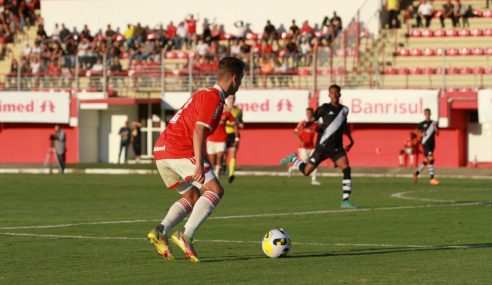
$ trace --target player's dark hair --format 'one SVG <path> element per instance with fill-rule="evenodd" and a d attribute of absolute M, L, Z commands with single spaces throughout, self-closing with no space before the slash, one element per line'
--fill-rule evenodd
<path fill-rule="evenodd" d="M 241 60 L 237 58 L 233 57 L 223 57 L 219 62 L 218 68 L 218 72 L 217 74 L 219 79 L 226 77 L 231 77 L 234 75 L 238 75 L 244 72 L 245 66 L 244 62 Z"/>
<path fill-rule="evenodd" d="M 306 110 L 307 111 L 311 111 L 309 112 L 314 113 L 314 109 L 310 107 L 309 106 Z"/>
<path fill-rule="evenodd" d="M 338 94 L 342 93 L 341 92 L 341 88 L 340 86 L 336 84 L 332 84 L 329 88 L 329 89 L 334 88 L 335 88 Z"/>
<path fill-rule="evenodd" d="M 429 112 L 430 115 L 431 111 L 429 108 L 427 108 L 423 110 L 425 111 L 423 112 Z"/>

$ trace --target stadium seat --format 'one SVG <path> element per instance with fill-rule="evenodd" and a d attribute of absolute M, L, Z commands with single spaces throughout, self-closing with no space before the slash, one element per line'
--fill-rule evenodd
<path fill-rule="evenodd" d="M 447 69 L 442 67 L 439 67 L 435 69 L 435 74 L 440 74 L 438 75 L 447 74 Z"/>
<path fill-rule="evenodd" d="M 492 10 L 487 10 L 483 11 L 482 17 L 488 18 L 492 18 Z"/>
<path fill-rule="evenodd" d="M 459 50 L 456 48 L 449 48 L 446 50 L 446 54 L 449 56 L 455 56 L 459 55 Z"/>
<path fill-rule="evenodd" d="M 247 33 L 246 35 L 246 39 L 250 40 L 254 40 L 258 39 L 258 35 L 255 33 Z"/>
<path fill-rule="evenodd" d="M 177 54 L 177 58 L 182 59 L 188 59 L 189 57 L 189 56 L 188 52 L 184 51 L 179 51 Z"/>
<path fill-rule="evenodd" d="M 434 36 L 437 37 L 445 37 L 446 35 L 446 31 L 442 29 L 439 29 L 434 31 Z"/>
<path fill-rule="evenodd" d="M 423 72 L 422 68 L 418 67 L 415 67 L 411 69 L 410 72 L 413 75 L 419 75 L 423 74 Z"/>
<path fill-rule="evenodd" d="M 472 50 L 472 54 L 478 56 L 484 55 L 484 49 L 482 48 L 475 48 Z"/>
<path fill-rule="evenodd" d="M 473 11 L 473 15 L 476 17 L 482 17 L 483 15 L 483 11 L 480 9 L 474 9 Z"/>
<path fill-rule="evenodd" d="M 414 29 L 410 32 L 410 36 L 413 37 L 421 37 L 422 35 L 422 34 L 421 30 L 418 29 Z"/>
<path fill-rule="evenodd" d="M 423 51 L 423 55 L 428 56 L 434 56 L 435 54 L 435 53 L 434 49 L 430 48 L 425 48 Z"/>
<path fill-rule="evenodd" d="M 487 48 L 485 50 L 485 54 L 489 56 L 492 56 L 492 47 Z"/>
<path fill-rule="evenodd" d="M 486 36 L 492 36 L 492 28 L 488 28 L 483 30 L 483 35 Z"/>
<path fill-rule="evenodd" d="M 461 69 L 457 67 L 451 67 L 447 69 L 446 73 L 452 75 L 457 75 L 461 73 Z"/>
<path fill-rule="evenodd" d="M 471 35 L 471 31 L 468 29 L 461 29 L 459 32 L 459 36 L 464 37 L 472 36 Z"/>
<path fill-rule="evenodd" d="M 439 49 L 435 50 L 435 55 L 441 56 L 446 54 L 446 50 L 443 48 L 437 48 Z"/>
<path fill-rule="evenodd" d="M 397 75 L 398 73 L 398 69 L 397 69 L 393 67 L 387 67 L 382 70 L 383 75 L 384 74 L 391 75 Z"/>
<path fill-rule="evenodd" d="M 298 71 L 298 75 L 301 76 L 310 76 L 311 74 L 311 70 L 308 68 L 299 68 Z"/>
<path fill-rule="evenodd" d="M 485 69 L 482 67 L 476 67 L 473 69 L 473 73 L 476 74 L 481 75 L 485 73 Z"/>
<path fill-rule="evenodd" d="M 488 66 L 490 67 L 486 67 L 484 71 L 485 71 L 485 74 L 492 74 L 492 66 Z"/>
<path fill-rule="evenodd" d="M 411 56 L 422 56 L 422 50 L 419 48 L 412 48 L 410 52 Z"/>
<path fill-rule="evenodd" d="M 464 47 L 464 48 L 459 49 L 459 55 L 466 56 L 468 56 L 472 54 L 472 50 L 469 48 Z"/>
<path fill-rule="evenodd" d="M 472 36 L 483 36 L 483 30 L 479 29 L 473 29 L 471 32 Z"/>
<path fill-rule="evenodd" d="M 474 74 L 474 72 L 472 68 L 468 67 L 462 67 L 460 73 L 460 74 L 464 74 L 466 75 L 470 74 Z"/>
<path fill-rule="evenodd" d="M 423 73 L 427 75 L 428 75 L 436 74 L 436 68 L 431 67 L 427 67 L 423 69 Z"/>
<path fill-rule="evenodd" d="M 288 32 L 284 32 L 281 34 L 281 38 L 284 39 L 286 39 L 290 38 L 290 34 Z"/>
<path fill-rule="evenodd" d="M 224 38 L 227 40 L 233 39 L 236 37 L 232 34 L 228 33 L 224 35 Z"/>
<path fill-rule="evenodd" d="M 448 29 L 450 30 L 446 30 L 445 35 L 446 33 L 446 37 L 455 37 L 459 36 L 459 32 L 455 29 Z"/>
<path fill-rule="evenodd" d="M 168 59 L 176 59 L 177 57 L 177 53 L 174 51 L 168 51 L 167 53 L 166 51 L 165 57 Z"/>
<path fill-rule="evenodd" d="M 157 33 L 149 33 L 147 36 L 147 40 L 154 40 L 158 38 L 158 37 Z"/>
<path fill-rule="evenodd" d="M 424 29 L 426 30 L 423 30 L 421 34 L 422 34 L 423 37 L 434 37 L 434 31 L 429 29 Z"/>
<path fill-rule="evenodd" d="M 409 68 L 405 67 L 401 67 L 403 68 L 399 68 L 398 73 L 400 75 L 409 75 L 410 73 L 410 72 Z"/>
<path fill-rule="evenodd" d="M 409 56 L 410 54 L 409 50 L 405 48 L 402 48 L 398 50 L 398 55 L 401 56 Z"/>

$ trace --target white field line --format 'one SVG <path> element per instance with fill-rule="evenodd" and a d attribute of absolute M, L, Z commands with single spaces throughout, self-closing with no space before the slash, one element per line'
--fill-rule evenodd
<path fill-rule="evenodd" d="M 492 202 L 481 201 L 483 202 L 446 203 L 448 204 L 428 204 L 424 205 L 402 206 L 389 207 L 371 208 L 347 209 L 341 210 L 330 210 L 310 211 L 300 212 L 274 213 L 256 214 L 242 215 L 220 216 L 210 217 L 209 220 L 243 219 L 252 218 L 277 217 L 292 216 L 314 215 L 338 213 L 353 213 L 364 212 L 383 211 L 387 211 L 411 209 L 432 208 L 455 207 L 459 207 L 483 205 L 488 205 Z M 19 227 L 0 227 L 0 230 L 34 229 L 55 228 L 71 227 L 75 226 L 94 225 L 117 224 L 145 223 L 159 221 L 157 220 L 149 220 L 140 219 L 136 220 L 105 221 L 94 222 L 72 223 L 63 224 L 45 225 L 17 226 Z"/>
<path fill-rule="evenodd" d="M 399 199 L 409 200 L 420 201 L 430 202 L 447 203 L 455 203 L 458 201 L 450 200 L 431 199 L 429 198 L 418 198 L 405 196 L 410 193 L 415 193 L 415 191 L 405 191 L 407 192 L 403 192 L 395 193 L 391 194 L 391 197 Z"/>
<path fill-rule="evenodd" d="M 143 175 L 157 174 L 157 170 L 153 169 L 123 169 L 101 168 L 89 168 L 85 169 L 66 169 L 64 173 L 93 174 L 124 175 L 134 174 Z M 49 174 L 49 170 L 45 168 L 0 168 L 0 174 Z M 288 176 L 287 171 L 236 171 L 235 174 L 239 176 L 277 176 L 284 177 Z M 372 177 L 379 178 L 383 177 L 400 178 L 411 178 L 412 174 L 381 173 L 352 173 L 352 176 L 357 177 Z M 444 178 L 467 179 L 480 179 L 491 180 L 492 176 L 486 175 L 445 175 L 443 174 L 438 177 Z M 327 177 L 341 177 L 341 173 L 318 173 L 318 176 Z M 58 173 L 58 170 L 54 169 L 52 173 Z M 302 176 L 298 173 L 294 173 L 295 176 Z"/>
<path fill-rule="evenodd" d="M 470 248 L 473 246 L 451 245 L 429 245 L 387 244 L 377 244 L 355 243 L 320 243 L 298 242 L 292 242 L 293 246 L 299 245 L 302 246 L 325 246 L 358 247 L 370 247 L 393 248 L 464 248 Z M 146 240 L 145 238 L 129 237 L 92 236 L 72 235 L 39 234 L 27 233 L 22 233 L 0 232 L 0 235 L 34 237 L 43 238 L 66 239 L 77 239 L 100 240 L 135 240 L 142 241 Z M 195 240 L 199 243 L 226 243 L 249 244 L 261 244 L 261 241 L 225 240 Z"/>

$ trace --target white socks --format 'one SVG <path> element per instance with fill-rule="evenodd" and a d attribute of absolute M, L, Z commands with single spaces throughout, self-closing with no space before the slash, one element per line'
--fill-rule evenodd
<path fill-rule="evenodd" d="M 180 222 L 192 211 L 193 207 L 185 198 L 181 198 L 181 199 L 174 203 L 170 208 L 167 214 L 161 223 L 163 227 L 162 231 L 165 236 L 168 236 L 172 228 Z"/>
<path fill-rule="evenodd" d="M 208 217 L 215 207 L 220 201 L 220 197 L 215 193 L 211 191 L 206 191 L 197 201 L 194 206 L 193 210 L 187 222 L 184 227 L 184 234 L 192 239 L 196 231 L 200 226 Z"/>

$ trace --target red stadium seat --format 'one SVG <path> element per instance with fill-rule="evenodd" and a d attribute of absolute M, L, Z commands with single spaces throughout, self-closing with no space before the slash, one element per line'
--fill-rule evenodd
<path fill-rule="evenodd" d="M 412 48 L 410 52 L 411 56 L 422 56 L 422 50 L 419 48 Z"/>
<path fill-rule="evenodd" d="M 426 29 L 422 31 L 422 36 L 425 37 L 434 37 L 434 31 L 429 29 Z"/>
<path fill-rule="evenodd" d="M 184 51 L 180 51 L 177 53 L 177 57 L 180 59 L 188 59 L 189 57 L 189 56 L 188 52 Z"/>
<path fill-rule="evenodd" d="M 460 73 L 463 74 L 472 74 L 474 73 L 472 68 L 468 67 L 462 67 Z"/>
<path fill-rule="evenodd" d="M 452 88 L 446 88 L 446 92 L 453 93 L 458 92 L 458 89 L 456 88 L 454 88 L 450 87 Z"/>
<path fill-rule="evenodd" d="M 479 9 L 474 9 L 473 11 L 473 15 L 476 17 L 482 17 L 483 15 L 483 11 Z"/>
<path fill-rule="evenodd" d="M 492 10 L 487 10 L 483 11 L 482 17 L 491 18 L 492 16 Z"/>
<path fill-rule="evenodd" d="M 473 73 L 475 74 L 479 74 L 480 75 L 485 73 L 485 68 L 481 67 L 476 67 L 473 69 Z"/>
<path fill-rule="evenodd" d="M 423 74 L 423 72 L 422 68 L 416 67 L 415 67 L 411 69 L 410 72 L 413 75 L 419 75 Z"/>
<path fill-rule="evenodd" d="M 311 75 L 311 70 L 308 68 L 299 68 L 298 71 L 298 75 L 301 76 L 307 76 Z"/>
<path fill-rule="evenodd" d="M 435 30 L 434 32 L 434 36 L 439 37 L 445 37 L 446 35 L 446 31 L 442 29 L 438 29 L 440 30 Z"/>
<path fill-rule="evenodd" d="M 455 56 L 459 55 L 459 50 L 456 48 L 448 48 L 446 52 L 447 55 L 450 56 Z"/>
<path fill-rule="evenodd" d="M 290 34 L 288 32 L 284 32 L 281 34 L 281 38 L 284 39 L 286 39 L 290 38 Z"/>
<path fill-rule="evenodd" d="M 490 67 L 486 67 L 484 71 L 485 71 L 486 74 L 492 74 L 492 66 L 488 66 Z"/>
<path fill-rule="evenodd" d="M 435 52 L 436 55 L 441 56 L 446 54 L 446 50 L 443 48 L 438 48 Z"/>
<path fill-rule="evenodd" d="M 315 34 L 315 36 L 319 38 L 319 37 L 323 37 L 324 35 L 325 34 L 321 31 L 316 31 Z"/>
<path fill-rule="evenodd" d="M 392 75 L 397 75 L 398 73 L 398 69 L 397 69 L 393 67 L 386 67 L 382 72 L 383 74 Z"/>
<path fill-rule="evenodd" d="M 446 33 L 445 31 L 447 37 L 454 37 L 459 36 L 459 32 L 457 30 L 453 29 L 448 29 L 450 30 L 446 30 Z"/>
<path fill-rule="evenodd" d="M 409 56 L 410 54 L 409 50 L 405 48 L 402 48 L 398 50 L 398 55 L 401 56 Z"/>
<path fill-rule="evenodd" d="M 485 54 L 489 56 L 492 56 L 492 47 L 487 48 L 485 50 Z"/>
<path fill-rule="evenodd" d="M 471 32 L 472 36 L 483 36 L 483 31 L 480 29 L 473 29 Z"/>
<path fill-rule="evenodd" d="M 410 32 L 410 36 L 413 37 L 421 37 L 422 35 L 422 34 L 421 30 L 418 29 L 414 29 Z"/>
<path fill-rule="evenodd" d="M 436 73 L 436 68 L 430 67 L 426 67 L 428 68 L 424 68 L 423 71 L 424 74 L 431 75 Z"/>
<path fill-rule="evenodd" d="M 459 32 L 459 36 L 464 37 L 472 36 L 471 35 L 471 33 L 469 29 L 461 29 Z"/>
<path fill-rule="evenodd" d="M 477 56 L 484 55 L 484 51 L 483 48 L 475 48 L 472 50 L 472 54 Z"/>
<path fill-rule="evenodd" d="M 255 33 L 247 33 L 246 35 L 246 39 L 250 40 L 254 40 L 258 39 L 258 35 Z"/>
<path fill-rule="evenodd" d="M 403 68 L 399 68 L 398 73 L 400 75 L 409 75 L 410 73 L 410 72 L 409 68 L 405 67 L 401 67 Z"/>
<path fill-rule="evenodd" d="M 122 41 L 126 40 L 125 36 L 121 34 L 118 34 L 116 38 L 117 41 Z"/>
<path fill-rule="evenodd" d="M 157 33 L 151 33 L 147 35 L 147 40 L 154 40 L 158 38 L 158 37 Z"/>
<path fill-rule="evenodd" d="M 468 56 L 472 54 L 472 52 L 470 48 L 468 48 L 464 47 L 464 48 L 459 49 L 459 55 L 466 56 Z"/>
<path fill-rule="evenodd" d="M 447 73 L 447 69 L 442 67 L 438 67 L 437 69 L 436 67 L 436 71 L 435 74 L 444 74 L 442 73 L 446 74 Z"/>
<path fill-rule="evenodd" d="M 453 75 L 457 75 L 461 73 L 461 69 L 457 67 L 451 67 L 447 69 L 447 74 Z"/>
<path fill-rule="evenodd" d="M 430 48 L 425 48 L 423 51 L 423 55 L 428 56 L 434 56 L 435 54 L 435 53 L 434 49 Z"/>
<path fill-rule="evenodd" d="M 488 29 L 484 29 L 483 34 L 485 36 L 492 36 L 492 28 L 486 28 Z"/>
<path fill-rule="evenodd" d="M 167 53 L 166 51 L 165 57 L 168 59 L 176 59 L 177 57 L 177 55 L 175 51 L 168 51 Z"/>

